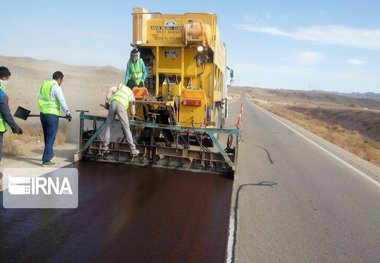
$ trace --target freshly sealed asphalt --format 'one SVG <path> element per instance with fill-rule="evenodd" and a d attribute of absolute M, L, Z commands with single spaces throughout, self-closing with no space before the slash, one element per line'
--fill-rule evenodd
<path fill-rule="evenodd" d="M 81 162 L 76 164 L 79 174 L 79 205 L 77 209 L 4 209 L 0 204 L 0 262 L 225 262 L 226 256 L 231 196 L 233 181 L 214 174 L 196 173 L 180 171 L 92 162 Z M 0 198 L 2 205 L 2 194 Z"/>

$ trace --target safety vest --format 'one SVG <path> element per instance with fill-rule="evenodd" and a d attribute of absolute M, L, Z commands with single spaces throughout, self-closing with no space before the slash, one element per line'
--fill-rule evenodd
<path fill-rule="evenodd" d="M 110 100 L 114 100 L 120 103 L 125 106 L 126 109 L 128 109 L 129 104 L 132 100 L 133 101 L 134 96 L 132 90 L 124 84 L 120 83 L 118 86 L 117 90 L 113 95 Z"/>
<path fill-rule="evenodd" d="M 1 113 L 0 114 L 0 132 L 3 133 L 7 131 L 7 125 Z M 6 95 L 5 89 L 4 87 L 0 86 L 0 93 L 1 91 L 4 92 Z"/>
<path fill-rule="evenodd" d="M 40 88 L 39 97 L 39 109 L 41 113 L 46 114 L 51 114 L 59 116 L 60 112 L 60 104 L 55 96 L 52 96 L 51 91 L 56 82 L 55 80 L 49 80 L 43 82 Z"/>
<path fill-rule="evenodd" d="M 142 79 L 143 74 L 142 71 L 142 64 L 143 62 L 141 58 L 140 58 L 135 62 L 137 63 L 133 63 L 130 59 L 128 62 L 128 67 L 131 74 L 132 81 L 133 79 L 137 85 L 139 85 Z"/>

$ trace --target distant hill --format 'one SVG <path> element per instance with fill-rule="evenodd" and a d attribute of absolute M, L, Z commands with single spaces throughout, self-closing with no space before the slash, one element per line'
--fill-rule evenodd
<path fill-rule="evenodd" d="M 314 119 L 320 121 L 333 129 L 337 129 L 337 125 L 349 131 L 354 131 L 371 140 L 379 144 L 380 140 L 380 100 L 377 93 L 343 93 L 320 91 L 310 91 L 290 90 L 276 89 L 250 88 L 234 87 L 234 92 L 240 92 L 248 94 L 250 100 L 260 105 L 269 109 L 275 109 L 279 112 L 283 112 L 287 110 L 303 114 L 306 120 Z"/>
<path fill-rule="evenodd" d="M 97 66 L 77 66 L 64 64 L 56 61 L 48 60 L 39 60 L 27 57 L 12 57 L 0 56 L 0 65 L 8 67 L 12 74 L 7 90 L 10 98 L 10 105 L 12 110 L 15 110 L 19 105 L 27 108 L 37 113 L 37 96 L 41 82 L 46 79 L 51 79 L 53 73 L 58 70 L 62 71 L 65 76 L 62 88 L 70 110 L 83 109 L 89 110 L 94 113 L 103 111 L 99 104 L 104 102 L 105 96 L 109 86 L 114 86 L 123 81 L 124 71 L 110 66 L 99 67 Z"/>
<path fill-rule="evenodd" d="M 303 90 L 299 90 L 279 89 L 273 89 L 256 87 L 242 86 L 232 86 L 232 89 L 237 89 L 246 90 L 257 89 L 270 90 L 274 91 L 274 90 L 278 91 L 295 92 L 316 93 L 325 93 L 339 95 L 356 98 L 363 98 L 376 99 L 380 99 L 380 93 L 370 92 L 369 92 L 359 93 L 361 92 L 344 93 L 332 91 L 316 90 L 307 91 Z M 380 91 L 380 86 L 379 89 Z"/>
<path fill-rule="evenodd" d="M 249 87 L 234 87 L 234 89 L 245 91 L 254 96 L 260 97 L 262 99 L 270 100 L 295 104 L 308 104 L 312 103 L 318 106 L 345 106 L 369 108 L 376 109 L 380 109 L 380 94 L 376 93 L 344 93 L 321 91 L 314 90 L 310 91 L 297 90 L 277 89 L 251 88 Z"/>
<path fill-rule="evenodd" d="M 363 93 L 359 93 L 353 92 L 355 93 L 342 93 L 343 95 L 354 98 L 362 98 L 371 99 L 380 100 L 380 93 L 369 92 Z M 379 88 L 380 90 L 380 87 Z"/>

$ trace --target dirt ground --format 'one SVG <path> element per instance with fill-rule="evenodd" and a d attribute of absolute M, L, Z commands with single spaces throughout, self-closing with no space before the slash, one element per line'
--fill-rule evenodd
<path fill-rule="evenodd" d="M 252 100 L 262 104 L 273 105 L 287 109 L 296 112 L 301 113 L 311 118 L 316 119 L 329 125 L 338 125 L 345 129 L 358 132 L 363 136 L 372 140 L 380 142 L 380 99 L 347 97 L 347 95 L 317 91 L 278 90 L 253 88 L 235 88 L 234 93 L 238 91 L 245 92 L 250 96 Z"/>
<path fill-rule="evenodd" d="M 7 89 L 10 108 L 13 114 L 17 107 L 21 106 L 32 111 L 31 114 L 38 114 L 38 96 L 39 88 L 43 80 L 47 79 L 51 79 L 53 73 L 58 70 L 62 71 L 65 75 L 62 87 L 68 106 L 74 119 L 69 123 L 66 119 L 61 119 L 59 133 L 57 139 L 61 139 L 61 142 L 56 142 L 55 147 L 57 167 L 65 165 L 73 160 L 73 155 L 77 151 L 79 138 L 79 114 L 75 110 L 89 110 L 90 114 L 94 114 L 106 117 L 107 111 L 98 105 L 105 102 L 105 96 L 109 87 L 118 85 L 123 79 L 124 75 L 124 71 L 111 67 L 97 67 L 75 66 L 67 65 L 52 61 L 42 60 L 36 60 L 31 58 L 21 57 L 8 57 L 0 56 L 0 65 L 8 67 L 12 74 Z M 25 121 L 15 117 L 16 121 L 24 131 L 23 136 L 12 135 L 10 129 L 5 135 L 4 156 L 0 164 L 0 172 L 6 167 L 39 167 L 41 164 L 41 158 L 43 150 L 43 141 L 42 130 L 39 118 L 29 118 Z"/>
<path fill-rule="evenodd" d="M 231 96 L 239 93 L 247 95 L 249 100 L 262 107 L 305 128 L 328 141 L 335 144 L 380 167 L 380 94 L 373 93 L 367 94 L 342 94 L 330 92 L 314 91 L 279 90 L 243 87 L 233 87 L 230 91 Z"/>
<path fill-rule="evenodd" d="M 380 111 L 359 109 L 346 108 L 342 109 L 341 108 L 323 107 L 317 107 L 309 106 L 311 107 L 299 106 L 286 106 L 288 109 L 305 114 L 313 118 L 327 123 L 331 125 L 339 125 L 345 129 L 356 131 L 362 135 L 370 139 L 380 142 Z"/>

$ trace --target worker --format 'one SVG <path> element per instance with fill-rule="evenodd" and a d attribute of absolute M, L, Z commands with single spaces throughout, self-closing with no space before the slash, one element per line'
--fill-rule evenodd
<path fill-rule="evenodd" d="M 129 122 L 127 112 L 129 105 L 131 105 L 131 113 L 133 117 L 135 114 L 135 106 L 134 104 L 135 98 L 132 90 L 122 83 L 120 83 L 116 88 L 116 86 L 109 88 L 106 96 L 106 100 L 105 107 L 108 111 L 108 115 L 106 120 L 106 124 L 105 137 L 103 145 L 103 153 L 108 153 L 111 134 L 111 131 L 116 114 L 117 114 L 121 123 L 123 132 L 127 142 L 130 148 L 132 156 L 136 156 L 139 154 L 139 150 L 136 149 L 136 146 L 133 141 L 132 134 L 129 127 Z"/>
<path fill-rule="evenodd" d="M 3 142 L 3 138 L 4 134 L 7 130 L 7 123 L 11 128 L 13 133 L 20 135 L 23 134 L 23 130 L 17 125 L 10 111 L 10 109 L 8 103 L 8 97 L 6 93 L 6 87 L 10 78 L 11 74 L 8 68 L 1 66 L 0 69 L 0 162 L 2 157 Z"/>
<path fill-rule="evenodd" d="M 49 167 L 55 165 L 53 161 L 54 155 L 53 147 L 58 129 L 59 121 L 59 117 L 61 109 L 66 114 L 66 119 L 70 122 L 72 119 L 72 117 L 66 103 L 66 101 L 60 86 L 62 85 L 64 77 L 63 73 L 61 71 L 57 71 L 53 73 L 52 80 L 45 80 L 41 85 L 39 93 L 39 100 L 40 120 L 42 125 L 44 137 L 44 142 L 45 146 L 42 158 L 42 167 Z"/>
<path fill-rule="evenodd" d="M 137 49 L 133 49 L 130 53 L 130 58 L 127 64 L 124 83 L 131 89 L 136 86 L 143 87 L 147 75 L 147 71 L 144 63 L 142 59 L 138 57 L 138 51 Z"/>

